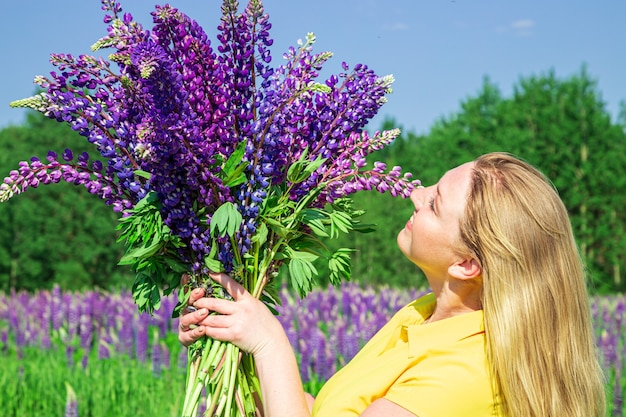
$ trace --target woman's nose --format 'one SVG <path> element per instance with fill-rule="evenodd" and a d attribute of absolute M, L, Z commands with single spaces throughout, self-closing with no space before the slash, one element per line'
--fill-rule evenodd
<path fill-rule="evenodd" d="M 411 195 L 411 199 L 418 210 L 425 204 L 426 197 L 427 191 L 426 193 L 426 188 L 422 186 L 418 186 L 412 191 Z"/>

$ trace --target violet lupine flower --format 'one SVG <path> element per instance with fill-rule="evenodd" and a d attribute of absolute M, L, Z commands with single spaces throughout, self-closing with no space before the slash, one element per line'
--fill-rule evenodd
<path fill-rule="evenodd" d="M 9 330 L 5 328 L 0 331 L 0 345 L 2 349 L 2 352 L 5 353 L 8 351 L 8 336 Z"/>
<path fill-rule="evenodd" d="M 93 301 L 94 295 L 92 293 L 87 295 L 81 301 L 80 307 L 79 328 L 80 344 L 81 348 L 88 350 L 91 348 L 93 341 L 93 325 L 92 320 Z"/>
<path fill-rule="evenodd" d="M 68 342 L 72 342 L 80 333 L 79 333 L 81 310 L 81 306 L 80 301 L 78 297 L 67 292 L 64 296 L 64 301 L 66 306 L 67 312 L 67 334 Z"/>
<path fill-rule="evenodd" d="M 51 322 L 52 330 L 56 332 L 60 329 L 63 323 L 63 314 L 61 293 L 61 289 L 59 285 L 55 285 L 52 290 L 50 302 L 51 318 Z"/>
<path fill-rule="evenodd" d="M 151 349 L 151 360 L 152 372 L 155 377 L 159 377 L 162 372 L 162 357 L 161 346 L 158 338 L 155 337 L 152 344 Z"/>
<path fill-rule="evenodd" d="M 15 329 L 15 342 L 18 349 L 26 345 L 27 342 L 25 332 L 19 318 L 21 314 L 25 313 L 19 304 L 14 306 L 14 309 L 9 310 L 9 326 Z"/>
<path fill-rule="evenodd" d="M 146 361 L 148 357 L 149 346 L 149 333 L 148 335 L 149 327 L 148 329 L 149 321 L 149 315 L 145 314 L 141 314 L 135 326 L 135 354 L 137 359 L 142 362 Z"/>
<path fill-rule="evenodd" d="M 118 339 L 119 350 L 127 354 L 132 356 L 134 352 L 135 336 L 133 327 L 137 320 L 135 318 L 134 309 L 132 309 L 127 306 L 123 305 L 117 313 L 115 321 L 115 326 L 117 330 L 116 336 Z M 128 325 L 132 323 L 134 325 Z"/>
<path fill-rule="evenodd" d="M 113 347 L 113 340 L 110 336 L 109 332 L 102 328 L 99 335 L 97 347 L 97 356 L 98 360 L 106 359 L 111 357 L 111 351 Z"/>
<path fill-rule="evenodd" d="M 77 397 L 72 387 L 66 382 L 67 397 L 66 395 L 66 404 L 64 417 L 78 417 L 78 406 Z"/>

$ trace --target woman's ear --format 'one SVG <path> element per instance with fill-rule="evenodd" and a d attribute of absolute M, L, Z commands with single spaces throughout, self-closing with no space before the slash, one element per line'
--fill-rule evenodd
<path fill-rule="evenodd" d="M 449 275 L 457 279 L 463 280 L 467 280 L 474 279 L 482 275 L 482 268 L 480 264 L 477 260 L 473 258 L 467 259 L 461 259 L 451 265 L 448 270 Z"/>

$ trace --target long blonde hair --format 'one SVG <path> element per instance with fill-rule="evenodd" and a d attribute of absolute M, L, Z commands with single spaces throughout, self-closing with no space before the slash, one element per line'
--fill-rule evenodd
<path fill-rule="evenodd" d="M 481 263 L 483 284 L 482 300 L 487 341 L 487 354 L 497 395 L 506 417 L 603 417 L 605 412 L 604 382 L 594 342 L 584 270 L 566 210 L 553 186 L 541 173 L 530 165 L 508 154 L 493 153 L 479 157 L 475 162 L 472 184 L 464 217 L 460 224 L 462 244 Z"/>

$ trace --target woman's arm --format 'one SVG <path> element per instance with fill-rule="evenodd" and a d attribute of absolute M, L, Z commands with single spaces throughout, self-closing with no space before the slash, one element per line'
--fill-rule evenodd
<path fill-rule="evenodd" d="M 234 301 L 203 297 L 203 292 L 200 288 L 191 292 L 189 304 L 195 307 L 197 311 L 180 316 L 180 325 L 179 340 L 186 346 L 203 335 L 216 339 L 231 342 L 254 356 L 261 387 L 264 412 L 265 417 L 307 417 L 311 415 L 309 403 L 303 389 L 296 359 L 288 339 L 281 324 L 265 305 L 246 291 L 241 285 L 225 274 L 212 274 L 211 278 L 225 287 Z M 216 312 L 216 315 L 209 315 L 208 312 Z M 191 329 L 195 323 L 198 327 Z"/>
<path fill-rule="evenodd" d="M 187 346 L 204 334 L 215 339 L 231 342 L 254 356 L 260 383 L 265 417 L 311 417 L 313 397 L 304 393 L 296 359 L 288 339 L 281 324 L 265 305 L 246 291 L 241 285 L 225 274 L 212 274 L 211 278 L 225 287 L 234 301 L 204 297 L 203 289 L 194 289 L 190 295 L 189 304 L 194 306 L 197 310 L 180 317 L 179 341 Z M 417 417 L 395 403 L 382 398 L 375 401 L 360 415 L 364 417 L 385 417 L 390 415 L 400 417 Z M 220 313 L 217 315 L 207 315 L 210 311 Z M 192 329 L 193 325 L 199 326 Z"/>

